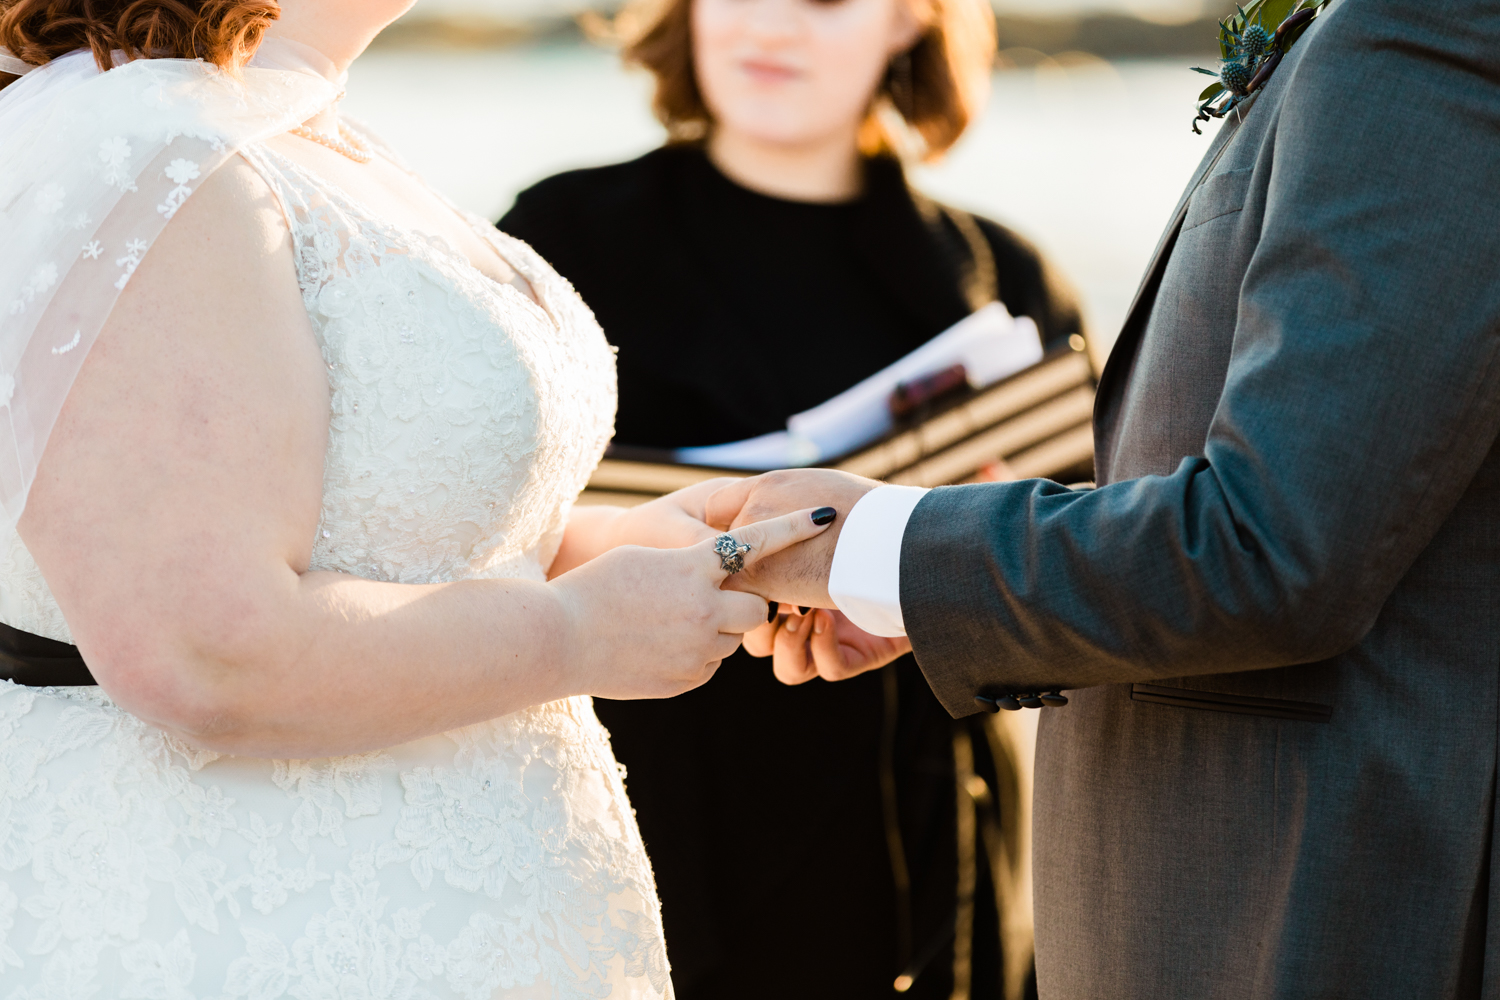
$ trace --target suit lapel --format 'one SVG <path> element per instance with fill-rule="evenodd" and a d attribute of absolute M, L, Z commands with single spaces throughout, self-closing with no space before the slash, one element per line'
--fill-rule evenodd
<path fill-rule="evenodd" d="M 1224 122 L 1210 148 L 1186 187 L 1155 249 L 1100 377 L 1094 405 L 1095 463 L 1096 478 L 1101 482 L 1107 481 L 1108 468 L 1107 439 L 1118 410 L 1128 372 L 1183 222 L 1192 196 L 1210 173 L 1239 129 L 1240 115 Z"/>

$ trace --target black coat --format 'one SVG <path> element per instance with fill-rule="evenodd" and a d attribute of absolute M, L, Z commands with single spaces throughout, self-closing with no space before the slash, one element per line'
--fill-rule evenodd
<path fill-rule="evenodd" d="M 994 788 L 996 776 L 981 725 L 952 721 L 909 660 L 847 682 L 783 688 L 763 662 L 740 653 L 727 660 L 709 685 L 670 701 L 595 703 L 612 735 L 657 877 L 678 996 L 684 999 L 890 997 L 895 976 L 916 964 L 921 973 L 908 997 L 947 997 L 952 989 L 957 840 L 954 740 L 974 747 L 976 772 Z M 789 202 L 747 190 L 721 175 L 698 147 L 659 148 L 636 161 L 557 175 L 522 193 L 499 227 L 531 244 L 576 286 L 619 351 L 618 443 L 657 447 L 715 444 L 784 429 L 787 416 L 818 404 L 910 352 L 998 294 L 1013 314 L 1032 316 L 1050 345 L 1080 330 L 1077 306 L 1029 245 L 999 225 L 936 205 L 909 190 L 896 160 L 869 159 L 862 197 L 842 205 Z M 972 997 L 997 997 L 1001 963 L 993 892 L 981 861 L 975 895 Z M 909 895 L 897 889 L 902 863 L 909 873 Z"/>

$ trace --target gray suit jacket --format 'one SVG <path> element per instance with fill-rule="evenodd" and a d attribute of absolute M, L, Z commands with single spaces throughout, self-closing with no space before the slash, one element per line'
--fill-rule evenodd
<path fill-rule="evenodd" d="M 1035 862 L 1039 983 L 1043 999 L 1500 997 L 1500 893 L 1491 889 L 1500 693 L 1500 106 L 1500 1 L 1337 0 L 1296 45 L 1261 95 L 1217 134 L 1164 239 L 1102 379 L 1096 408 L 1097 490 L 1074 492 L 1044 481 L 939 488 L 917 507 L 902 542 L 903 616 L 927 679 L 953 715 L 971 714 L 980 691 L 1072 689 L 1071 706 L 1043 711 L 1036 775 Z"/>

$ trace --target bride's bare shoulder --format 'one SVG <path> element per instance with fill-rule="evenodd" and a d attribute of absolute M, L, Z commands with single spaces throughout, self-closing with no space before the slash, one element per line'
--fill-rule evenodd
<path fill-rule="evenodd" d="M 233 367 L 249 363 L 294 364 L 320 371 L 316 344 L 298 282 L 291 237 L 281 206 L 267 182 L 244 158 L 234 157 L 203 179 L 150 246 L 123 291 L 86 368 L 101 349 L 114 359 L 157 372 L 172 359 L 194 357 L 199 368 Z"/>
<path fill-rule="evenodd" d="M 117 339 L 134 328 L 146 331 L 153 342 L 161 343 L 161 334 L 193 340 L 193 349 L 231 350 L 238 343 L 252 351 L 292 349 L 311 342 L 309 324 L 298 284 L 290 233 L 281 206 L 270 186 L 250 164 L 237 155 L 202 180 L 153 242 L 126 286 L 105 329 Z M 203 342 L 204 331 L 215 334 Z"/>
<path fill-rule="evenodd" d="M 292 255 L 290 237 L 280 204 L 264 178 L 243 158 L 235 155 L 201 182 L 159 237 L 148 256 L 188 253 L 202 266 L 221 271 L 238 272 L 245 264 L 267 258 Z"/>

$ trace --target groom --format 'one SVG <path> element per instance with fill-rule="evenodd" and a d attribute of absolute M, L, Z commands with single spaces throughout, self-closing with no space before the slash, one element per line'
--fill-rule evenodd
<path fill-rule="evenodd" d="M 767 562 L 742 585 L 787 602 L 838 608 L 874 634 L 907 634 L 930 684 L 956 717 L 993 707 L 1003 695 L 1066 689 L 1070 705 L 1043 710 L 1036 773 L 1035 879 L 1039 984 L 1044 1000 L 1500 997 L 1500 886 L 1492 887 L 1500 694 L 1500 109 L 1500 4 L 1493 0 L 1335 0 L 1295 44 L 1260 94 L 1223 124 L 1164 236 L 1100 384 L 1095 416 L 1098 489 L 1075 492 L 1043 480 L 910 491 L 823 470 L 775 473 L 725 488 L 710 505 L 712 520 L 747 522 L 799 507 L 836 505 L 841 528 Z"/>

